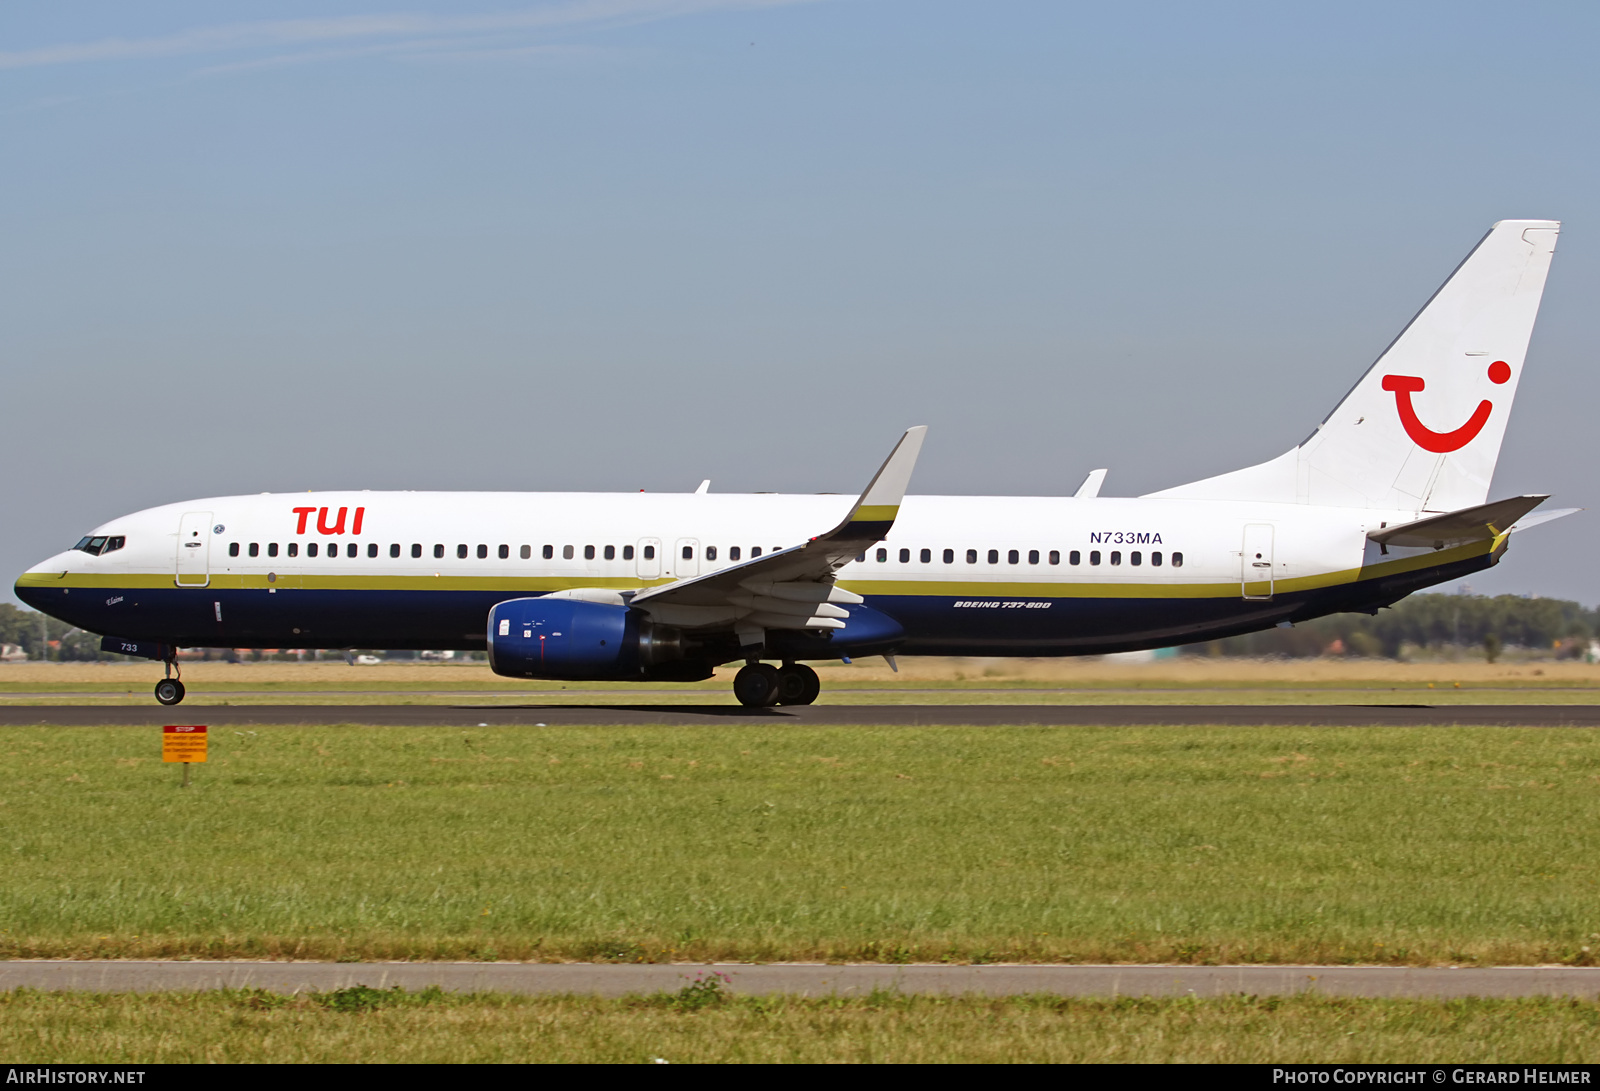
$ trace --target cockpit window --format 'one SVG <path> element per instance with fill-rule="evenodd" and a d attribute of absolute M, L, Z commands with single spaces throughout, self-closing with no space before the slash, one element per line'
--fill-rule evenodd
<path fill-rule="evenodd" d="M 98 556 L 123 548 L 125 544 L 125 536 L 85 536 L 72 549 Z"/>

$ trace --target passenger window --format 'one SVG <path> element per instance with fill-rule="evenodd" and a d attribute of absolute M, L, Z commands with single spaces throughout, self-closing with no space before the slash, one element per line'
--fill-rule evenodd
<path fill-rule="evenodd" d="M 1101 562 L 1101 555 L 1100 551 L 1090 551 L 1089 556 L 1089 562 L 1091 566 L 1098 566 Z"/>
<path fill-rule="evenodd" d="M 741 547 L 735 546 L 729 548 L 729 559 L 732 561 L 739 561 L 741 558 Z"/>
<path fill-rule="evenodd" d="M 987 554 L 987 560 L 989 564 L 995 564 L 999 563 L 999 550 L 990 549 Z"/>
<path fill-rule="evenodd" d="M 900 563 L 910 563 L 910 550 L 906 548 L 902 548 L 899 552 L 898 558 Z"/>
<path fill-rule="evenodd" d="M 694 551 L 693 546 L 689 545 L 682 546 L 681 554 L 682 560 L 690 560 L 694 559 Z"/>
<path fill-rule="evenodd" d="M 931 563 L 931 550 L 926 548 L 920 550 L 919 557 L 921 563 Z"/>
<path fill-rule="evenodd" d="M 1048 563 L 1051 565 L 1059 565 L 1060 561 L 1060 552 L 1056 550 L 1050 550 L 1048 556 Z M 1072 563 L 1076 563 L 1075 559 Z"/>
<path fill-rule="evenodd" d="M 488 555 L 488 548 L 486 544 L 481 543 L 476 546 L 476 555 L 477 559 L 487 559 Z"/>
<path fill-rule="evenodd" d="M 287 544 L 287 556 L 291 558 L 298 556 L 299 546 L 299 542 L 291 542 Z"/>
<path fill-rule="evenodd" d="M 867 553 L 862 553 L 856 558 L 857 562 L 865 562 L 867 558 Z"/>
<path fill-rule="evenodd" d="M 1122 560 L 1122 556 L 1120 551 L 1111 551 L 1109 560 L 1111 565 L 1116 566 L 1121 564 Z"/>
<path fill-rule="evenodd" d="M 278 557 L 279 548 L 278 543 L 273 543 L 269 543 L 267 547 L 267 557 Z"/>
<path fill-rule="evenodd" d="M 238 557 L 240 554 L 240 548 L 239 543 L 235 542 L 229 544 L 228 551 L 228 555 L 231 557 Z"/>
<path fill-rule="evenodd" d="M 547 544 L 543 546 L 542 553 L 542 558 L 548 560 L 554 558 L 554 549 L 552 545 Z"/>
<path fill-rule="evenodd" d="M 616 551 L 614 545 L 606 545 L 603 550 L 603 559 L 610 561 L 615 559 L 616 555 Z"/>
<path fill-rule="evenodd" d="M 635 548 L 631 545 L 625 545 L 623 548 L 623 560 L 633 560 L 635 555 Z"/>
<path fill-rule="evenodd" d="M 888 559 L 888 549 L 879 547 L 876 551 L 876 559 L 878 563 L 885 563 Z"/>
<path fill-rule="evenodd" d="M 1030 550 L 1028 554 L 1028 563 L 1031 565 L 1037 565 L 1040 560 L 1040 554 L 1038 550 Z"/>
<path fill-rule="evenodd" d="M 643 559 L 648 560 L 653 560 L 656 556 L 656 550 L 654 545 L 647 545 L 643 547 Z"/>
<path fill-rule="evenodd" d="M 707 546 L 705 550 L 705 559 L 708 561 L 715 561 L 717 558 L 717 547 L 713 546 Z"/>
<path fill-rule="evenodd" d="M 563 545 L 562 554 L 563 559 L 568 560 L 574 559 L 575 553 L 575 546 L 568 544 L 570 545 Z"/>
<path fill-rule="evenodd" d="M 1182 567 L 1184 562 L 1182 552 L 1173 552 L 1171 556 L 1171 567 Z"/>
<path fill-rule="evenodd" d="M 762 547 L 756 546 L 751 548 L 751 555 L 752 559 L 761 556 L 763 552 Z"/>
<path fill-rule="evenodd" d="M 389 556 L 396 559 L 401 557 L 401 545 L 398 543 L 392 543 L 389 550 Z"/>
<path fill-rule="evenodd" d="M 420 559 L 422 556 L 422 547 L 420 543 L 412 543 L 410 555 L 413 559 Z"/>
<path fill-rule="evenodd" d="M 1010 550 L 1007 557 L 1008 563 L 1014 565 L 1019 563 L 1019 552 L 1016 550 Z"/>
<path fill-rule="evenodd" d="M 469 547 L 463 543 L 458 544 L 456 554 L 459 559 L 466 559 L 469 554 Z"/>
<path fill-rule="evenodd" d="M 525 544 L 520 547 L 519 556 L 521 560 L 527 560 L 531 558 L 531 546 Z"/>
<path fill-rule="evenodd" d="M 337 558 L 339 554 L 339 543 L 335 541 L 331 541 L 327 543 L 327 556 L 331 558 Z"/>
<path fill-rule="evenodd" d="M 1139 566 L 1142 562 L 1142 555 L 1140 551 L 1132 551 L 1129 558 L 1131 566 Z"/>
<path fill-rule="evenodd" d="M 1081 562 L 1081 551 L 1073 550 L 1069 552 L 1068 563 L 1073 566 L 1078 566 Z"/>
<path fill-rule="evenodd" d="M 247 552 L 249 557 L 258 557 L 260 554 L 260 548 L 259 543 L 250 543 Z"/>
<path fill-rule="evenodd" d="M 954 549 L 943 549 L 942 556 L 943 563 L 949 564 L 954 563 L 955 557 Z"/>
<path fill-rule="evenodd" d="M 1159 551 L 1152 551 L 1150 559 L 1151 566 L 1162 566 L 1163 554 Z"/>
<path fill-rule="evenodd" d="M 596 548 L 592 545 L 586 545 L 583 550 L 583 556 L 585 560 L 593 560 L 596 556 Z"/>
<path fill-rule="evenodd" d="M 352 542 L 347 544 L 346 552 L 348 557 L 355 558 L 359 555 L 359 544 Z M 336 550 L 337 546 L 332 547 Z"/>
<path fill-rule="evenodd" d="M 975 549 L 968 549 L 966 552 L 966 562 L 970 564 L 976 564 L 978 561 L 978 551 Z"/>
<path fill-rule="evenodd" d="M 510 553 L 510 547 L 506 544 L 500 544 L 498 547 L 497 554 L 498 558 L 504 560 L 509 559 Z"/>
<path fill-rule="evenodd" d="M 306 554 L 309 557 L 314 557 L 318 556 L 318 545 L 315 541 L 307 543 Z"/>

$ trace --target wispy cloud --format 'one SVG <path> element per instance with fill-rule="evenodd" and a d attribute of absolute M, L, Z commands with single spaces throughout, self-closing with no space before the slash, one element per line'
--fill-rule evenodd
<path fill-rule="evenodd" d="M 704 13 L 783 7 L 816 0 L 576 0 L 510 12 L 474 15 L 379 14 L 331 18 L 258 21 L 197 28 L 157 37 L 106 39 L 0 52 L 0 70 L 127 60 L 141 60 L 255 50 L 296 49 L 348 42 L 344 48 L 305 52 L 307 58 L 361 55 L 446 48 L 459 52 L 464 42 L 490 35 L 503 43 L 503 36 L 545 30 L 595 28 L 651 22 Z"/>

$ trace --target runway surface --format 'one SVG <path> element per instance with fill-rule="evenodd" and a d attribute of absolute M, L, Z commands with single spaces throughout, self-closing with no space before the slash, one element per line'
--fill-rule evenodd
<path fill-rule="evenodd" d="M 201 724 L 224 726 L 345 723 L 390 726 L 690 725 L 738 722 L 769 725 L 852 725 L 875 726 L 1003 725 L 1090 726 L 1183 725 L 1600 727 L 1600 705 L 1010 705 L 976 704 L 902 705 L 821 705 L 750 709 L 731 704 L 475 704 L 465 702 L 451 705 L 198 705 L 189 707 L 74 705 L 0 707 L 0 726 L 45 725 L 51 726 Z"/>
<path fill-rule="evenodd" d="M 1550 996 L 1600 998 L 1600 968 L 1548 967 L 1441 968 L 1318 966 L 951 965 L 693 964 L 642 965 L 463 963 L 361 963 L 0 961 L 0 991 L 24 987 L 55 991 L 145 992 L 254 987 L 278 993 L 325 992 L 356 985 L 417 990 L 436 985 L 448 991 L 619 996 L 677 991 L 697 978 L 721 973 L 730 992 L 749 994 L 860 995 L 880 988 L 918 994 L 995 996 L 1037 994 L 1079 997 L 1152 996 L 1290 995 L 1313 992 L 1332 996 L 1429 998 Z"/>

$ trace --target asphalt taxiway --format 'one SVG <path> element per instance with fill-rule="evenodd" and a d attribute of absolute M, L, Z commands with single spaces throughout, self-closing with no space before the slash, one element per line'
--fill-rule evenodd
<path fill-rule="evenodd" d="M 937 726 L 976 725 L 1106 726 L 1171 725 L 1350 727 L 1420 726 L 1600 727 L 1600 704 L 1484 705 L 1018 705 L 1014 704 L 860 705 L 828 704 L 749 709 L 735 704 L 561 704 L 557 703 L 495 704 L 465 702 L 454 704 L 223 705 L 195 704 L 175 707 L 123 705 L 16 705 L 0 707 L 0 726 L 46 725 L 51 726 L 200 724 L 230 726 L 351 723 L 384 726 L 435 726 L 678 725 L 731 723 L 783 725 Z"/>

